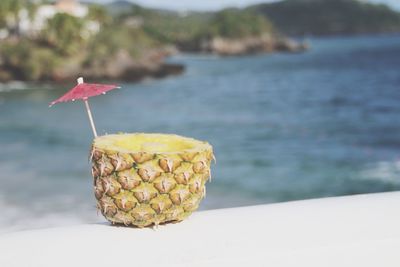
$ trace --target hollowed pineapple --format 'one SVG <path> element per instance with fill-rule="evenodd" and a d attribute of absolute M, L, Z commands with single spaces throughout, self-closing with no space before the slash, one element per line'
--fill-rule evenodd
<path fill-rule="evenodd" d="M 91 151 L 92 171 L 94 182 L 95 196 L 98 202 L 98 207 L 107 220 L 113 223 L 119 223 L 127 225 L 134 225 L 140 227 L 172 221 L 180 221 L 184 219 L 197 209 L 201 200 L 205 195 L 205 184 L 210 177 L 210 162 L 214 158 L 212 148 L 208 143 L 175 135 L 159 134 L 116 134 L 98 137 L 94 140 Z"/>

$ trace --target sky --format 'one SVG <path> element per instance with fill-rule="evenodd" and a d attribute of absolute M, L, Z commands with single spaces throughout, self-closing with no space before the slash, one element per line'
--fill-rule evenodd
<path fill-rule="evenodd" d="M 151 7 L 172 9 L 179 10 L 215 10 L 220 9 L 226 7 L 243 7 L 251 4 L 258 3 L 271 2 L 275 0 L 196 0 L 168 0 L 170 1 L 162 0 L 132 0 L 130 1 L 144 6 Z M 400 11 L 400 0 L 368 0 L 369 2 L 378 3 L 384 3 Z M 112 2 L 112 0 L 91 0 L 94 2 L 103 3 Z"/>

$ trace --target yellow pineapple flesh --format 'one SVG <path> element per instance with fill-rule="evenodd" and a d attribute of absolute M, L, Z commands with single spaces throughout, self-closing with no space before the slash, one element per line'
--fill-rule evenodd
<path fill-rule="evenodd" d="M 113 223 L 143 227 L 173 221 L 181 221 L 190 215 L 193 211 L 197 209 L 201 200 L 205 195 L 205 184 L 210 178 L 210 167 L 211 161 L 214 157 L 211 145 L 205 142 L 175 135 L 161 134 L 139 134 L 118 134 L 101 136 L 94 139 L 91 151 L 92 171 L 94 182 L 94 189 L 99 209 L 106 219 Z"/>

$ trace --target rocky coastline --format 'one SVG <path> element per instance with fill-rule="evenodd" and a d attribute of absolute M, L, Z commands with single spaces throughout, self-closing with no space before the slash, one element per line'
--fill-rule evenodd
<path fill-rule="evenodd" d="M 280 34 L 268 20 L 262 16 L 241 10 L 224 10 L 209 14 L 205 20 L 203 14 L 194 13 L 183 17 L 176 13 L 167 13 L 152 9 L 134 8 L 125 14 L 110 16 L 107 10 L 100 6 L 89 5 L 89 11 L 86 17 L 82 18 L 61 11 L 55 14 L 40 31 L 31 30 L 24 33 L 8 25 L 9 36 L 0 40 L 0 84 L 12 81 L 43 82 L 67 82 L 81 76 L 89 80 L 100 80 L 136 82 L 148 78 L 161 78 L 171 75 L 183 74 L 186 67 L 182 64 L 171 64 L 165 59 L 180 52 L 189 53 L 205 53 L 223 56 L 238 56 L 250 54 L 283 52 L 298 53 L 309 49 L 309 44 L 298 42 Z M 91 31 L 89 25 L 98 24 L 97 30 Z"/>
<path fill-rule="evenodd" d="M 114 80 L 132 82 L 137 82 L 147 78 L 163 78 L 172 75 L 181 75 L 185 70 L 185 65 L 177 63 L 166 63 L 166 58 L 181 52 L 200 53 L 208 53 L 223 56 L 238 56 L 250 54 L 282 52 L 297 53 L 302 52 L 310 48 L 307 43 L 301 43 L 285 37 L 275 38 L 267 36 L 261 37 L 250 37 L 239 39 L 232 39 L 217 37 L 200 43 L 193 46 L 168 46 L 147 51 L 138 58 L 134 58 L 126 51 L 122 49 L 105 60 L 94 60 L 87 64 L 73 57 L 67 60 L 49 72 L 34 79 L 28 78 L 24 76 L 18 66 L 0 58 L 0 83 L 5 83 L 16 80 L 21 81 L 66 82 L 74 79 L 79 76 L 83 76 L 91 80 Z"/>
<path fill-rule="evenodd" d="M 277 37 L 269 35 L 264 35 L 262 36 L 248 37 L 237 39 L 217 37 L 199 43 L 197 47 L 193 47 L 193 52 L 199 52 L 216 54 L 222 56 L 236 56 L 252 54 L 281 52 L 296 53 L 303 52 L 311 48 L 307 42 L 298 42 L 292 39 L 285 37 Z"/>
<path fill-rule="evenodd" d="M 119 50 L 115 55 L 111 56 L 105 60 L 99 60 L 95 59 L 89 64 L 82 64 L 79 71 L 79 74 L 93 80 L 118 80 L 132 82 L 140 81 L 146 78 L 163 78 L 172 75 L 179 75 L 183 73 L 185 69 L 184 64 L 169 63 L 165 63 L 166 58 L 170 56 L 175 55 L 177 51 L 174 46 L 165 46 L 165 47 L 150 49 L 141 54 L 140 57 L 132 57 L 130 53 L 123 49 Z M 62 81 L 71 79 L 71 77 L 76 77 L 77 71 L 58 75 L 58 80 Z"/>
<path fill-rule="evenodd" d="M 51 68 L 48 72 L 33 79 L 26 76 L 16 63 L 10 62 L 0 57 L 0 83 L 5 83 L 13 81 L 27 81 L 52 82 L 61 83 L 70 81 L 75 79 L 79 76 L 83 76 L 87 79 L 92 80 L 115 80 L 122 81 L 137 82 L 147 78 L 163 78 L 172 75 L 179 75 L 183 73 L 185 69 L 184 64 L 168 63 L 164 62 L 167 57 L 177 53 L 176 48 L 168 46 L 156 49 L 150 49 L 137 58 L 132 57 L 128 52 L 122 49 L 105 60 L 92 60 L 89 64 L 76 57 L 71 57 L 65 60 L 55 68 Z"/>

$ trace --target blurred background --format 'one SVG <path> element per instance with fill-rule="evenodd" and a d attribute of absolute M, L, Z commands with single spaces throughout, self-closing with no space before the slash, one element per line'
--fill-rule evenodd
<path fill-rule="evenodd" d="M 0 233 L 24 229 L 105 221 L 96 211 L 88 156 L 92 135 L 83 103 L 79 101 L 57 105 L 49 109 L 47 104 L 75 86 L 77 77 L 84 76 L 86 82 L 115 82 L 123 88 L 90 100 L 99 133 L 134 132 L 151 132 L 174 133 L 209 141 L 214 147 L 218 163 L 213 167 L 213 181 L 208 185 L 207 196 L 200 208 L 209 209 L 325 197 L 400 190 L 400 5 L 398 1 L 314 0 L 255 1 L 247 0 L 201 1 L 178 0 L 166 1 L 159 0 L 130 2 L 60 0 L 56 1 L 0 0 L 0 210 Z"/>

